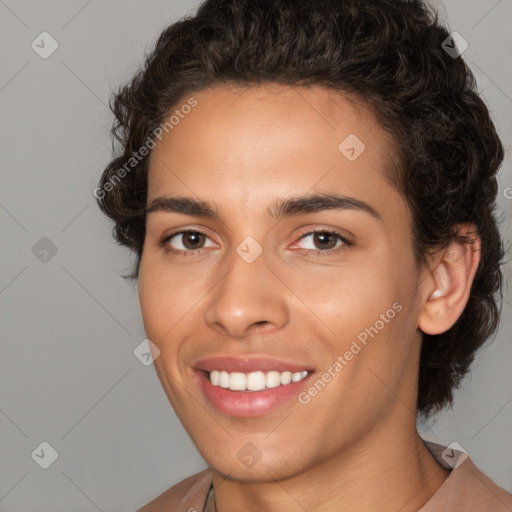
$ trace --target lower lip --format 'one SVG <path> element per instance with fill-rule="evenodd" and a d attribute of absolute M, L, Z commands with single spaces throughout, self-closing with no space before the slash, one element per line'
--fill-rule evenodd
<path fill-rule="evenodd" d="M 274 388 L 266 388 L 260 391 L 232 391 L 212 384 L 209 379 L 205 371 L 197 371 L 201 386 L 206 397 L 212 405 L 220 411 L 226 414 L 239 417 L 255 417 L 265 415 L 276 409 L 281 405 L 293 398 L 298 396 L 299 393 L 311 376 L 312 372 L 310 373 L 302 380 L 285 385 L 281 385 Z"/>

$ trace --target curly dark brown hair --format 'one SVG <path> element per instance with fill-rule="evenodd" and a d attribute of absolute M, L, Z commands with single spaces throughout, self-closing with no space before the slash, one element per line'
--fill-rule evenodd
<path fill-rule="evenodd" d="M 423 336 L 419 374 L 418 411 L 425 419 L 453 402 L 452 393 L 468 370 L 477 350 L 497 330 L 502 292 L 500 267 L 504 254 L 495 214 L 497 187 L 496 175 L 503 159 L 503 148 L 486 106 L 477 93 L 474 76 L 462 58 L 444 50 L 453 46 L 449 33 L 432 10 L 419 0 L 206 0 L 193 16 L 184 18 L 164 29 L 141 70 L 112 97 L 111 107 L 116 119 L 112 130 L 114 151 L 119 155 L 108 164 L 94 193 L 101 210 L 115 222 L 113 234 L 117 242 L 132 249 L 136 255 L 135 269 L 130 277 L 137 279 L 144 241 L 148 158 L 159 128 L 171 111 L 193 93 L 219 83 L 251 86 L 271 82 L 293 86 L 323 85 L 364 101 L 396 144 L 395 156 L 397 163 L 391 181 L 404 196 L 413 214 L 416 259 L 420 267 L 426 264 L 428 254 L 445 247 L 458 236 L 455 228 L 462 223 L 474 223 L 481 240 L 481 259 L 465 309 L 453 327 L 443 334 Z"/>

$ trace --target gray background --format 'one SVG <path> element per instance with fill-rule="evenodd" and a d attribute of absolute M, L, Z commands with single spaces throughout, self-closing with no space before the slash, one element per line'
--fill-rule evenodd
<path fill-rule="evenodd" d="M 0 512 L 70 512 L 135 510 L 168 487 L 205 466 L 174 415 L 151 366 L 144 366 L 132 353 L 145 337 L 139 310 L 135 284 L 120 278 L 132 262 L 126 249 L 116 246 L 110 236 L 111 226 L 96 207 L 92 192 L 110 156 L 109 128 L 113 119 L 106 105 L 112 88 L 132 75 L 164 25 L 193 10 L 199 3 L 176 0 L 91 0 L 45 1 L 0 0 L 1 67 L 0 72 L 0 153 L 3 184 L 0 191 L 0 218 L 4 243 L 0 279 L 1 334 L 0 383 Z M 511 293 L 507 287 L 502 324 L 496 340 L 481 352 L 457 396 L 453 409 L 442 414 L 436 423 L 420 427 L 426 438 L 446 444 L 456 441 L 463 446 L 481 469 L 502 486 L 512 492 L 512 394 Z M 488 104 L 507 150 L 507 158 L 500 175 L 500 211 L 503 218 L 511 219 L 512 202 L 504 193 L 511 184 L 512 99 L 511 34 L 512 0 L 447 0 L 444 5 L 437 1 L 442 17 L 470 43 L 464 55 L 477 75 L 480 93 Z M 60 46 L 51 56 L 43 60 L 30 46 L 42 31 L 48 31 Z M 45 440 L 58 452 L 58 459 L 47 469 L 42 469 L 30 455 Z M 502 228 L 507 245 L 512 241 L 510 219 Z M 58 251 L 53 256 L 47 240 L 39 241 L 46 236 Z M 512 275 L 510 263 L 504 269 L 508 283 Z"/>

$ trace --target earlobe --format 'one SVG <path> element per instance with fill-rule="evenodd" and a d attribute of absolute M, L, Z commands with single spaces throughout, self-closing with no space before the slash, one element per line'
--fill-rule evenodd
<path fill-rule="evenodd" d="M 455 240 L 437 258 L 427 277 L 422 284 L 424 298 L 418 320 L 418 328 L 426 334 L 440 334 L 450 329 L 463 312 L 469 297 L 472 284 L 480 258 L 480 239 L 472 226 L 464 225 L 459 228 L 459 235 L 465 236 L 465 241 Z"/>

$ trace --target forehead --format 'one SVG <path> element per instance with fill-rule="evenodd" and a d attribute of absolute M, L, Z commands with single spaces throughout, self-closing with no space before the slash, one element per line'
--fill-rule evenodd
<path fill-rule="evenodd" d="M 379 202 L 378 189 L 392 193 L 392 188 L 385 178 L 393 152 L 390 137 L 380 126 L 368 106 L 337 91 L 321 86 L 304 87 L 267 84 L 247 87 L 228 85 L 218 85 L 189 95 L 175 106 L 172 113 L 193 98 L 196 103 L 193 109 L 184 109 L 177 123 L 157 143 L 150 156 L 148 194 L 148 203 L 153 197 L 171 194 L 194 195 L 215 202 L 227 199 L 247 205 L 290 192 L 304 193 L 311 190 L 329 192 L 336 189 L 340 192 Z"/>

